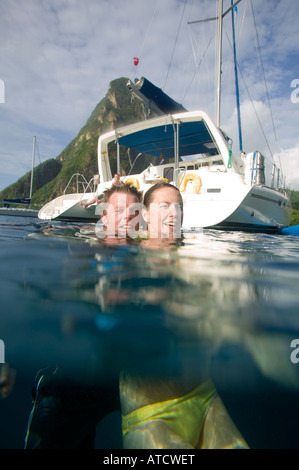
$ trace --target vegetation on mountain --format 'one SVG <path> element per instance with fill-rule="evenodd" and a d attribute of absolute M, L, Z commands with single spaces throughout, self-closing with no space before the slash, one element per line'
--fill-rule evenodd
<path fill-rule="evenodd" d="M 98 172 L 97 153 L 97 145 L 99 136 L 105 132 L 144 119 L 143 105 L 138 99 L 132 100 L 132 96 L 126 85 L 128 78 L 120 78 L 111 82 L 106 96 L 98 103 L 88 120 L 77 136 L 55 159 L 50 159 L 34 168 L 34 179 L 32 195 L 32 206 L 40 206 L 62 194 L 73 174 L 80 173 L 89 181 Z M 0 194 L 0 200 L 29 197 L 31 172 L 28 172 L 15 183 L 4 189 Z M 116 148 L 111 157 L 112 171 L 116 171 Z"/>
<path fill-rule="evenodd" d="M 291 191 L 291 195 L 292 211 L 291 225 L 298 225 L 299 223 L 299 191 Z"/>

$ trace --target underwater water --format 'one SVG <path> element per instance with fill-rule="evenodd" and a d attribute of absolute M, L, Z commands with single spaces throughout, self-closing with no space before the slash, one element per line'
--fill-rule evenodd
<path fill-rule="evenodd" d="M 42 368 L 60 366 L 78 382 L 102 384 L 114 380 L 122 370 L 167 381 L 171 378 L 200 380 L 207 376 L 211 377 L 230 415 L 251 448 L 299 448 L 298 432 L 299 406 L 299 367 L 294 340 L 299 338 L 299 238 L 294 236 L 224 232 L 209 230 L 185 232 L 182 240 L 174 246 L 164 248 L 137 243 L 107 246 L 92 235 L 92 227 L 62 223 L 47 223 L 36 219 L 0 216 L 1 302 L 0 337 L 5 347 L 5 360 L 16 372 L 16 382 L 11 395 L 0 403 L 0 448 L 23 448 L 27 424 L 32 405 L 31 394 L 37 372 Z M 116 411 L 99 423 L 96 444 L 98 448 L 121 448 L 120 414 Z"/>

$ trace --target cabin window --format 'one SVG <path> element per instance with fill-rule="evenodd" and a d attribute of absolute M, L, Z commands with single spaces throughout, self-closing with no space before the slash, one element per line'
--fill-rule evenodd
<path fill-rule="evenodd" d="M 168 168 L 164 168 L 163 175 L 163 177 L 167 179 L 169 182 L 173 181 L 174 169 L 173 167 L 166 167 Z"/>

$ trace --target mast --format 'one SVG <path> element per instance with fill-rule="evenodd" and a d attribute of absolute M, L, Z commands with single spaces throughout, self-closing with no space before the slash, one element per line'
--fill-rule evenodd
<path fill-rule="evenodd" d="M 221 71 L 222 61 L 222 34 L 223 18 L 242 0 L 238 0 L 233 3 L 233 0 L 231 5 L 223 14 L 223 0 L 219 0 L 219 6 L 218 10 L 219 12 L 217 17 L 210 18 L 188 22 L 188 24 L 192 24 L 197 23 L 218 20 L 218 41 L 217 64 L 217 68 L 216 72 L 217 76 L 216 84 L 217 82 L 216 91 L 216 111 L 215 116 L 216 114 L 215 121 L 217 126 L 220 127 L 220 118 L 221 96 L 221 77 L 222 69 Z"/>
<path fill-rule="evenodd" d="M 215 119 L 217 127 L 221 126 L 220 125 L 220 117 L 221 95 L 221 83 L 222 49 L 222 37 L 223 15 L 223 0 L 219 0 L 219 4 L 218 25 L 218 43 L 217 66 L 217 72 L 216 70 L 217 77 L 216 84 L 217 82 L 216 93 L 216 117 Z"/>
<path fill-rule="evenodd" d="M 29 194 L 30 201 L 30 205 L 31 203 L 32 194 L 33 182 L 33 173 L 34 169 L 35 155 L 36 137 L 34 136 L 33 140 L 33 144 L 32 161 L 31 177 L 30 188 L 30 196 Z"/>
<path fill-rule="evenodd" d="M 234 8 L 232 8 L 232 24 L 233 44 L 234 60 L 235 82 L 236 91 L 237 111 L 238 122 L 239 142 L 239 149 L 241 153 L 243 149 L 242 139 L 241 122 L 240 103 L 239 94 L 238 73 L 237 67 L 236 50 L 235 31 L 234 12 Z M 233 0 L 231 0 L 231 4 L 233 7 Z"/>

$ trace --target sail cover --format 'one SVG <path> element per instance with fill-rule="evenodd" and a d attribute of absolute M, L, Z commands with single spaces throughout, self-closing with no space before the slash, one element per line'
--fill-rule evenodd
<path fill-rule="evenodd" d="M 147 106 L 151 107 L 152 102 L 155 106 L 154 111 L 161 115 L 162 114 L 170 114 L 188 111 L 180 104 L 171 98 L 166 94 L 161 89 L 157 87 L 144 77 L 143 76 L 140 80 L 136 79 L 134 85 L 130 80 L 127 85 L 131 92 L 135 94 L 138 98 L 144 101 Z"/>

